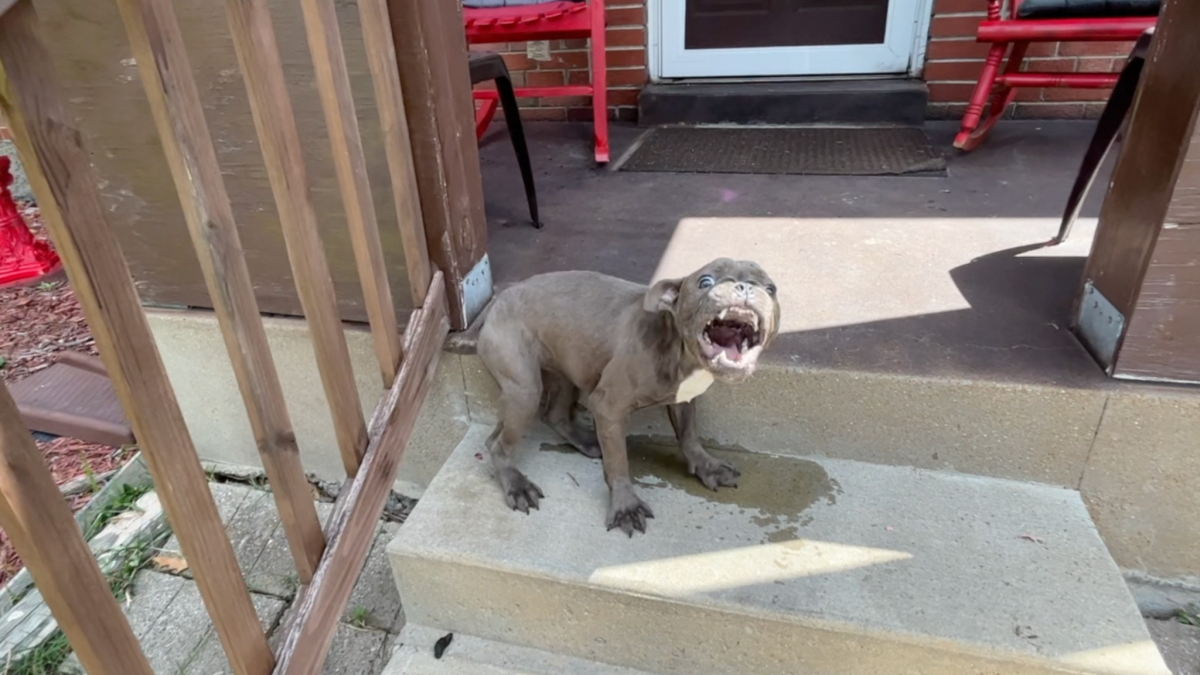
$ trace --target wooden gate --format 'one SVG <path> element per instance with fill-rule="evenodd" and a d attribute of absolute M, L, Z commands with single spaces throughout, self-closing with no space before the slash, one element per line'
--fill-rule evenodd
<path fill-rule="evenodd" d="M 325 528 L 319 523 L 266 337 L 233 214 L 171 0 L 117 0 L 211 299 L 229 354 L 301 583 L 293 615 L 274 654 L 268 646 L 150 331 L 128 267 L 106 217 L 89 156 L 60 88 L 30 0 L 0 0 L 0 99 L 47 226 L 74 288 L 234 673 L 241 675 L 320 673 L 341 612 L 362 567 L 376 525 L 449 331 L 447 288 L 441 272 L 430 264 L 402 92 L 387 0 L 358 0 L 415 309 L 402 336 L 390 293 L 333 0 L 301 0 L 308 40 L 382 379 L 387 392 L 370 420 L 364 420 L 305 171 L 302 146 L 288 94 L 267 0 L 225 0 L 227 17 L 284 235 L 294 282 L 309 326 L 347 480 Z M 152 672 L 4 386 L 0 386 L 0 519 L 85 668 L 92 674 L 129 675 Z M 422 124 L 432 124 L 440 102 L 429 95 Z M 440 41 L 429 40 L 419 60 L 434 57 Z M 405 66 L 430 72 L 428 63 Z M 453 305 L 462 303 L 452 282 Z M 435 263 L 446 254 L 435 246 Z"/>

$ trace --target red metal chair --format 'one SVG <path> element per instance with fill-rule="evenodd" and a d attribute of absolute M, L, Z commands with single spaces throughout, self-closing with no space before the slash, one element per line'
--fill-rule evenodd
<path fill-rule="evenodd" d="M 993 44 L 953 145 L 961 150 L 970 151 L 979 146 L 1013 100 L 1019 87 L 1043 87 L 1112 88 L 1116 83 L 1120 73 L 1088 73 L 1020 72 L 1028 45 L 1035 42 L 1086 41 L 1134 41 L 1156 24 L 1159 0 L 1009 0 L 1010 9 L 1006 17 L 1003 12 L 1003 0 L 988 0 L 987 19 L 981 22 L 977 32 L 977 41 Z M 1008 62 L 1000 69 L 1007 51 Z"/>
<path fill-rule="evenodd" d="M 589 39 L 591 58 L 591 82 L 584 85 L 516 88 L 515 93 L 518 98 L 534 98 L 568 96 L 591 96 L 593 104 L 595 159 L 601 164 L 609 162 L 608 119 L 606 97 L 605 16 L 603 0 L 589 0 L 585 3 L 561 0 L 530 5 L 487 8 L 464 7 L 464 20 L 468 44 L 488 44 L 560 39 Z M 497 91 L 474 91 L 474 97 L 483 103 L 476 116 L 476 136 L 481 138 L 496 111 L 499 101 Z"/>

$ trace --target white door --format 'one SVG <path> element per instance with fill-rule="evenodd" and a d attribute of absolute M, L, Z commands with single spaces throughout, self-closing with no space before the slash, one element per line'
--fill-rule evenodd
<path fill-rule="evenodd" d="M 658 77 L 669 78 L 902 74 L 909 70 L 917 30 L 927 25 L 928 0 L 657 0 Z"/>

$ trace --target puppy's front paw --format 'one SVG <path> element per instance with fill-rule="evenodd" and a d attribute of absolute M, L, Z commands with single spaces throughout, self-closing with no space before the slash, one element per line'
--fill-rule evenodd
<path fill-rule="evenodd" d="M 640 532 L 645 533 L 646 519 L 654 518 L 653 511 L 634 492 L 631 486 L 612 490 L 606 524 L 608 531 L 618 527 L 631 538 L 635 529 Z"/>
<path fill-rule="evenodd" d="M 528 515 L 530 507 L 537 510 L 539 506 L 539 499 L 545 498 L 540 488 L 520 472 L 514 469 L 510 469 L 501 476 L 501 485 L 504 492 L 507 505 L 514 510 L 519 510 Z"/>
<path fill-rule="evenodd" d="M 708 456 L 707 461 L 700 462 L 690 467 L 691 473 L 697 476 L 703 484 L 711 490 L 716 491 L 721 487 L 737 487 L 740 472 L 729 463 Z"/>

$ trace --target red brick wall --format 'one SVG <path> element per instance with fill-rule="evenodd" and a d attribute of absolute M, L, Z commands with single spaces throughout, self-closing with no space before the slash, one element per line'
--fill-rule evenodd
<path fill-rule="evenodd" d="M 974 89 L 990 45 L 974 42 L 977 25 L 986 15 L 986 0 L 935 0 L 924 74 L 930 90 L 930 117 L 960 118 Z M 1031 45 L 1025 63 L 1025 71 L 1084 72 L 1111 72 L 1121 68 L 1132 47 L 1132 43 L 1047 43 Z M 1052 88 L 1019 90 L 1009 115 L 1028 118 L 1078 118 L 1098 116 L 1110 90 Z"/>
<path fill-rule="evenodd" d="M 930 118 L 960 118 L 980 73 L 989 45 L 974 42 L 975 29 L 986 14 L 986 0 L 935 0 L 924 72 L 930 91 Z M 607 46 L 610 118 L 635 120 L 638 90 L 647 82 L 645 10 L 644 0 L 612 0 L 607 9 Z M 526 42 L 471 47 L 503 52 L 516 86 L 585 83 L 589 73 L 589 54 L 586 40 L 555 40 L 550 43 L 550 60 L 537 62 L 527 56 Z M 1030 71 L 1107 72 L 1119 70 L 1133 43 L 1057 43 L 1031 45 L 1024 69 Z M 1021 89 L 1009 115 L 1030 118 L 1077 118 L 1098 116 L 1109 90 L 1055 89 Z M 540 120 L 591 120 L 590 98 L 586 97 L 522 99 L 523 118 Z"/>
<path fill-rule="evenodd" d="M 628 121 L 636 119 L 637 94 L 648 79 L 646 53 L 646 15 L 644 2 L 637 0 L 609 0 L 606 6 L 607 24 L 606 47 L 609 117 Z M 491 45 L 472 45 L 472 49 L 498 51 L 503 54 L 517 87 L 583 84 L 588 81 L 590 70 L 590 53 L 587 40 L 555 40 L 550 43 L 549 60 L 540 61 L 528 58 L 526 42 Z M 591 97 L 521 99 L 522 117 L 526 119 L 561 121 L 566 120 L 592 120 Z"/>

